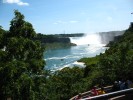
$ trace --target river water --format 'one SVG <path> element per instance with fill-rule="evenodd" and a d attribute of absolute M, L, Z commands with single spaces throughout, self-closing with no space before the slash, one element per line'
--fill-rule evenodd
<path fill-rule="evenodd" d="M 77 46 L 70 47 L 68 48 L 58 49 L 54 49 L 46 51 L 45 50 L 44 57 L 46 63 L 45 68 L 45 69 L 53 71 L 59 70 L 65 67 L 81 66 L 82 68 L 83 64 L 81 63 L 79 63 L 76 61 L 84 57 L 93 57 L 100 54 L 100 53 L 104 53 L 107 48 L 103 46 L 106 44 L 101 44 L 101 40 L 100 40 L 99 36 L 91 34 L 91 35 L 79 38 L 80 37 L 77 37 L 71 38 L 71 42 L 77 44 Z"/>

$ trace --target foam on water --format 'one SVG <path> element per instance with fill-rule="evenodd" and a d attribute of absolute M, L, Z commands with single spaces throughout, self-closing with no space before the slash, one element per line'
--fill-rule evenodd
<path fill-rule="evenodd" d="M 78 65 L 76 61 L 84 57 L 92 57 L 104 52 L 106 49 L 106 47 L 103 47 L 99 45 L 78 45 L 80 46 L 75 46 L 68 49 L 50 50 L 52 51 L 47 52 L 43 55 L 45 55 L 46 66 L 44 67 L 49 70 L 54 71 L 59 70 L 65 67 L 67 67 L 80 66 L 79 62 Z"/>
<path fill-rule="evenodd" d="M 82 67 L 80 66 L 84 67 L 84 64 L 83 63 L 79 63 L 76 61 L 84 57 L 93 57 L 101 53 L 104 53 L 107 48 L 103 46 L 105 46 L 105 44 L 101 44 L 101 39 L 99 35 L 100 34 L 87 34 L 83 37 L 71 37 L 70 39 L 72 44 L 73 43 L 74 43 L 78 45 L 79 46 L 76 46 L 69 48 L 62 49 L 50 50 L 46 52 L 45 53 L 45 58 L 46 64 L 45 68 L 50 70 L 53 71 L 59 70 L 65 67 L 70 67 L 77 66 Z"/>

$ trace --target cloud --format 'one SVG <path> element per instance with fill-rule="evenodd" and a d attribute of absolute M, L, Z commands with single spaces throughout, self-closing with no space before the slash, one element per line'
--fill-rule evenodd
<path fill-rule="evenodd" d="M 57 23 L 64 24 L 68 23 L 66 21 L 62 21 L 60 20 L 58 21 L 57 22 Z"/>
<path fill-rule="evenodd" d="M 79 13 L 82 15 L 86 15 L 88 13 L 84 12 Z"/>
<path fill-rule="evenodd" d="M 67 22 L 59 20 L 59 21 L 54 22 L 53 24 L 66 24 Z"/>
<path fill-rule="evenodd" d="M 29 6 L 29 3 L 23 2 L 20 0 L 3 0 L 3 3 L 7 3 L 12 4 L 14 3 L 21 6 Z"/>
<path fill-rule="evenodd" d="M 79 21 L 68 21 L 71 23 L 77 23 Z"/>
<path fill-rule="evenodd" d="M 109 17 L 108 15 L 107 20 L 111 22 L 113 19 L 110 15 Z"/>
<path fill-rule="evenodd" d="M 55 24 L 59 24 L 56 22 L 52 23 Z"/>
<path fill-rule="evenodd" d="M 70 21 L 63 21 L 59 20 L 59 21 L 52 23 L 55 24 L 71 24 L 79 22 L 74 20 Z"/>
<path fill-rule="evenodd" d="M 119 9 L 117 7 L 113 5 L 109 5 L 108 8 L 114 11 L 117 11 Z"/>

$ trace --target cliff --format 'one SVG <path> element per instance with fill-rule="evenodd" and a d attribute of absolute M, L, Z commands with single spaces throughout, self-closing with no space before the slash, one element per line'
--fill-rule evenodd
<path fill-rule="evenodd" d="M 107 44 L 111 41 L 115 41 L 113 40 L 117 41 L 117 38 L 118 40 L 120 36 L 124 34 L 125 30 L 121 31 L 116 31 L 104 32 L 100 32 L 99 34 L 101 38 L 102 42 L 101 40 L 102 44 Z"/>

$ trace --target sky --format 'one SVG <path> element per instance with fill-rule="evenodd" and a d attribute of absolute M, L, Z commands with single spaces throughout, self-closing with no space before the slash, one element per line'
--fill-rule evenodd
<path fill-rule="evenodd" d="M 0 0 L 0 24 L 5 30 L 9 30 L 10 25 L 10 21 L 13 19 L 14 15 L 14 10 L 17 10 L 21 12 L 25 16 L 25 20 L 31 23 L 37 33 L 50 34 L 64 34 L 69 33 L 67 34 L 74 33 L 91 33 L 102 32 L 111 31 L 124 30 L 128 28 L 130 24 L 133 20 L 133 14 L 131 14 L 133 11 L 133 0 Z"/>

